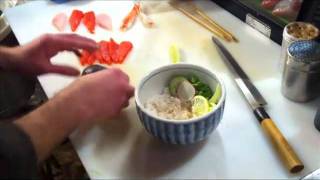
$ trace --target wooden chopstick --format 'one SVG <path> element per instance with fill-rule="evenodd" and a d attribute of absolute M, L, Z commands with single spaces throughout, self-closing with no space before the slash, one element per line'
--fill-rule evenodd
<path fill-rule="evenodd" d="M 179 0 L 171 0 L 169 3 L 175 8 L 177 9 L 196 22 L 205 28 L 213 33 L 220 38 L 221 38 L 229 42 L 233 41 L 237 42 L 238 41 L 234 36 L 219 25 L 215 22 L 208 16 L 194 5 L 191 1 L 183 2 Z"/>
<path fill-rule="evenodd" d="M 220 31 L 205 23 L 200 19 L 197 17 L 193 15 L 184 9 L 180 7 L 175 7 L 187 16 L 192 19 L 196 22 L 201 25 L 205 28 L 212 32 L 217 36 L 220 38 L 221 38 L 229 42 L 233 39 L 231 39 L 229 38 L 224 36 Z"/>
<path fill-rule="evenodd" d="M 188 7 L 192 8 L 191 11 L 192 11 L 198 15 L 200 15 L 204 20 L 202 21 L 204 21 L 214 28 L 218 29 L 223 35 L 224 36 L 228 39 L 230 39 L 236 42 L 238 42 L 238 41 L 232 34 L 222 27 L 212 19 L 205 13 L 200 9 L 193 3 L 190 0 L 188 3 Z"/>
<path fill-rule="evenodd" d="M 206 14 L 201 10 L 196 7 L 197 8 L 196 11 L 197 13 L 209 22 L 214 26 L 220 31 L 227 36 L 229 36 L 233 41 L 238 42 L 238 40 L 235 36 L 225 29 L 218 24 L 213 20 Z"/>

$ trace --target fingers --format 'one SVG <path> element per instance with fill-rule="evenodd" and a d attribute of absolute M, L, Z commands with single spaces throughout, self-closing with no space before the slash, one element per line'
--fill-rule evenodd
<path fill-rule="evenodd" d="M 124 95 L 122 101 L 123 102 L 122 105 L 123 108 L 127 107 L 129 105 L 129 101 L 130 99 L 134 94 L 134 87 L 129 84 L 129 76 L 125 73 L 119 69 L 117 68 L 111 68 L 113 69 L 108 69 L 109 72 L 108 73 L 114 74 L 118 79 L 118 81 L 120 81 L 122 85 L 122 88 L 124 92 Z"/>
<path fill-rule="evenodd" d="M 54 73 L 61 74 L 69 76 L 78 76 L 80 72 L 76 69 L 72 67 L 66 66 L 56 65 L 52 65 L 47 67 L 46 68 L 46 72 L 50 73 Z"/>
<path fill-rule="evenodd" d="M 125 108 L 129 106 L 129 102 L 131 97 L 133 97 L 134 93 L 134 87 L 133 87 L 129 84 L 127 84 L 126 94 L 123 106 L 121 107 Z"/>
<path fill-rule="evenodd" d="M 289 3 L 291 4 L 286 7 L 283 7 L 277 8 L 272 11 L 272 14 L 276 16 L 280 16 L 290 18 L 295 18 L 298 14 L 299 10 L 301 6 L 301 2 L 298 0 L 294 0 Z"/>
<path fill-rule="evenodd" d="M 79 58 L 81 58 L 81 56 L 82 56 L 80 51 L 78 49 L 72 48 L 74 49 L 70 50 L 71 51 Z"/>
<path fill-rule="evenodd" d="M 128 83 L 129 81 L 129 76 L 121 70 L 117 68 L 111 68 L 113 69 L 109 69 L 110 74 L 111 73 L 115 73 L 117 77 L 118 76 L 121 80 L 122 79 L 126 82 Z"/>
<path fill-rule="evenodd" d="M 126 91 L 126 95 L 124 97 L 123 103 L 122 107 L 125 108 L 129 106 L 129 102 L 130 98 L 134 95 L 134 88 L 130 85 L 129 84 Z"/>
<path fill-rule="evenodd" d="M 272 13 L 274 16 L 278 16 L 292 18 L 297 14 L 295 12 L 288 8 L 285 8 L 281 9 L 283 8 L 279 8 L 274 10 L 273 9 Z"/>
<path fill-rule="evenodd" d="M 127 96 L 130 98 L 134 96 L 134 87 L 130 85 L 129 84 L 127 91 Z"/>
<path fill-rule="evenodd" d="M 124 102 L 123 100 L 122 108 L 125 108 L 129 106 L 129 99 L 125 97 Z"/>
<path fill-rule="evenodd" d="M 53 56 L 60 51 L 69 50 L 67 51 L 72 51 L 75 49 L 85 49 L 91 51 L 93 51 L 98 48 L 98 44 L 93 40 L 85 37 L 74 34 L 47 34 L 40 37 L 40 39 L 41 44 L 45 47 L 48 54 L 48 56 L 52 57 Z"/>
<path fill-rule="evenodd" d="M 271 9 L 275 7 L 279 2 L 281 0 L 263 0 L 261 4 L 262 7 L 267 9 Z"/>
<path fill-rule="evenodd" d="M 126 107 L 129 105 L 129 101 L 132 96 L 133 98 L 134 92 L 134 87 L 129 84 L 129 76 L 118 68 L 112 68 L 105 70 L 90 74 L 84 77 L 92 80 L 93 79 L 100 81 L 98 82 L 100 83 L 104 81 L 113 81 L 112 85 L 113 85 L 118 95 L 117 94 L 119 104 L 121 109 Z"/>
<path fill-rule="evenodd" d="M 132 87 L 129 83 L 130 80 L 128 75 L 119 69 L 115 68 L 109 70 L 115 71 L 113 72 L 116 73 L 119 78 L 120 78 L 125 82 L 123 83 L 127 86 L 126 89 L 126 93 L 128 98 L 131 98 L 134 94 L 134 87 Z"/>
<path fill-rule="evenodd" d="M 125 99 L 124 98 L 123 108 L 125 108 L 129 106 L 129 102 L 131 97 L 133 97 L 134 93 L 134 89 L 130 84 L 127 89 L 126 96 L 124 97 Z"/>
<path fill-rule="evenodd" d="M 129 79 L 130 80 L 128 75 L 124 73 L 122 73 L 123 78 L 125 82 L 129 83 Z"/>

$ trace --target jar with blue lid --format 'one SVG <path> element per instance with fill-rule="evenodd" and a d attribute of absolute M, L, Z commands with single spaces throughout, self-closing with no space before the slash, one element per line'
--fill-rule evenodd
<path fill-rule="evenodd" d="M 280 66 L 281 70 L 283 70 L 285 61 L 287 58 L 288 53 L 287 52 L 288 48 L 291 44 L 291 43 L 302 40 L 313 40 L 320 36 L 319 35 L 319 29 L 315 26 L 312 24 L 305 22 L 291 22 L 284 28 L 283 35 L 281 52 L 280 61 Z"/>
<path fill-rule="evenodd" d="M 52 1 L 59 4 L 65 3 L 71 0 L 50 0 Z"/>
<path fill-rule="evenodd" d="M 312 40 L 302 40 L 294 42 L 288 47 L 287 52 L 287 56 L 284 67 L 282 79 L 282 85 L 281 89 L 284 96 L 291 100 L 298 102 L 305 102 L 314 99 L 320 95 L 320 46 L 319 42 Z"/>
<path fill-rule="evenodd" d="M 314 121 L 314 124 L 317 130 L 320 131 L 320 107 L 319 107 L 316 114 Z M 320 177 L 320 172 L 319 175 Z"/>

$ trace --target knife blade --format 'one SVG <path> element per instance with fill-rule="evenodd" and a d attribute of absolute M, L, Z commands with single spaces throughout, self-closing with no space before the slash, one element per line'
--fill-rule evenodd
<path fill-rule="evenodd" d="M 231 72 L 233 76 L 235 82 L 238 87 L 241 91 L 243 95 L 252 109 L 255 116 L 260 123 L 266 134 L 269 138 L 288 170 L 292 173 L 300 172 L 304 168 L 303 164 L 299 158 L 280 131 L 265 110 L 263 106 L 267 104 L 265 100 L 258 90 L 254 85 L 246 73 L 242 69 L 235 59 L 231 54 L 218 39 L 212 37 L 212 41 L 213 41 L 220 55 Z"/>
<path fill-rule="evenodd" d="M 237 62 L 226 48 L 222 45 L 220 41 L 215 38 L 212 38 L 213 42 L 218 46 L 220 56 L 224 57 L 226 63 L 234 77 L 236 83 L 241 90 L 241 91 L 248 101 L 250 105 L 253 109 L 266 105 L 267 103 L 266 101 L 260 93 L 252 83 L 248 76 L 242 69 Z"/>

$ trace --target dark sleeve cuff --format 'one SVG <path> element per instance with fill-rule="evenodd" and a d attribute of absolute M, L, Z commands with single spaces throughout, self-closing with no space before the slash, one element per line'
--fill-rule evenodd
<path fill-rule="evenodd" d="M 0 168 L 3 170 L 0 170 L 0 178 L 37 178 L 37 157 L 32 143 L 28 135 L 21 129 L 13 123 L 0 123 Z"/>

